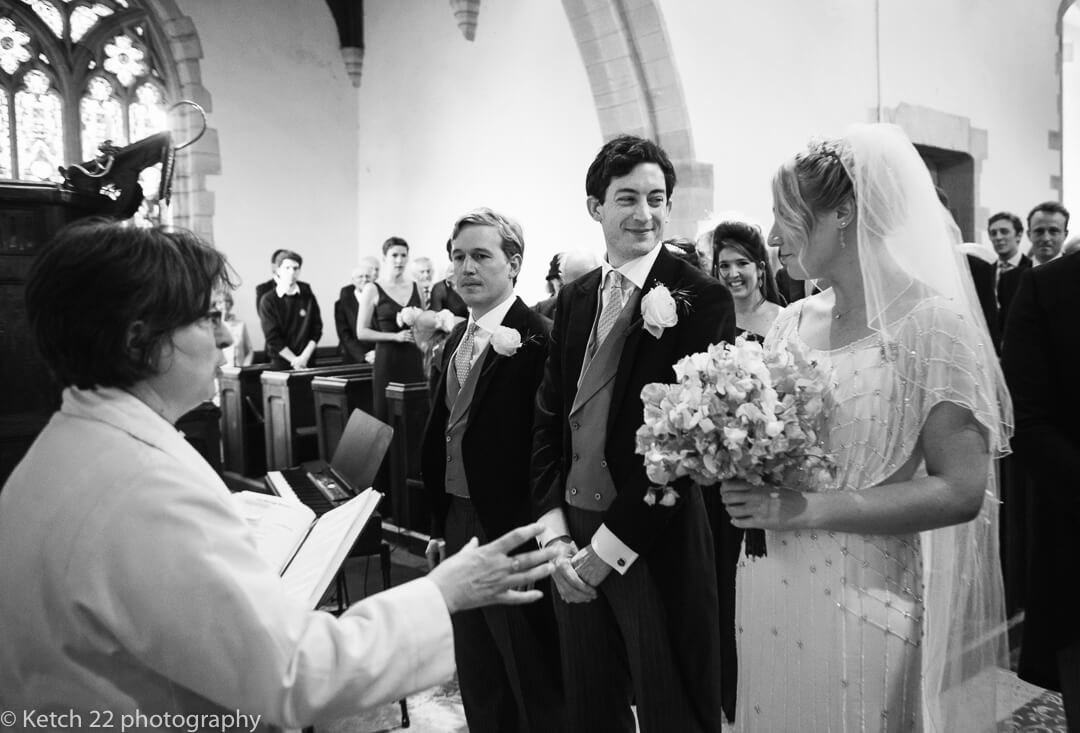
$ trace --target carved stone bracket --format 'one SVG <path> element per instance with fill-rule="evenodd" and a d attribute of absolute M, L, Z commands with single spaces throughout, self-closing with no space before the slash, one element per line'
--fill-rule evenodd
<path fill-rule="evenodd" d="M 450 0 L 450 4 L 452 8 L 458 26 L 466 40 L 473 41 L 475 37 L 479 11 L 480 0 Z"/>

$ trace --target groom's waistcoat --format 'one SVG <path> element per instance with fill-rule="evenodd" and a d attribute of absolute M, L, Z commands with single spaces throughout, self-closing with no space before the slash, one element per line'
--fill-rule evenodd
<path fill-rule="evenodd" d="M 605 455 L 607 424 L 615 378 L 627 333 L 640 299 L 640 291 L 636 290 L 624 306 L 607 337 L 599 347 L 591 360 L 586 356 L 574 401 L 568 416 L 572 452 L 570 466 L 565 485 L 565 501 L 569 506 L 590 511 L 606 511 L 616 497 L 616 491 Z M 595 339 L 595 319 L 589 342 Z"/>
<path fill-rule="evenodd" d="M 453 357 L 449 360 L 447 368 L 446 388 L 444 397 L 449 415 L 444 433 L 446 444 L 445 490 L 448 494 L 464 498 L 470 497 L 465 470 L 462 445 L 472 401 L 481 370 L 486 358 L 488 346 L 482 353 L 471 368 L 463 386 L 459 384 Z"/>

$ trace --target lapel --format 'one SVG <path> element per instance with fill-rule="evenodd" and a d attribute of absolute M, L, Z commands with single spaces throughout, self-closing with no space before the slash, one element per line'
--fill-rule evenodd
<path fill-rule="evenodd" d="M 668 254 L 662 246 L 635 304 L 632 321 L 629 325 L 627 334 L 620 357 L 612 394 L 612 404 L 613 408 L 622 404 L 643 338 L 647 338 L 650 343 L 657 340 L 643 330 L 640 302 L 656 284 L 665 284 L 669 289 L 675 287 L 676 271 L 676 261 L 673 255 Z M 618 409 L 610 409 L 608 416 L 607 434 L 611 435 Z"/>
<path fill-rule="evenodd" d="M 451 374 L 448 378 L 448 390 L 458 388 L 448 418 L 447 427 L 448 431 L 454 428 L 462 419 L 465 415 L 470 414 L 470 408 L 475 399 L 477 386 L 484 376 L 482 369 L 488 360 L 488 356 L 493 353 L 489 344 L 478 358 L 475 366 L 471 369 L 464 384 L 459 384 L 454 363 L 450 363 L 449 367 Z"/>
<path fill-rule="evenodd" d="M 508 358 L 496 353 L 489 342 L 466 381 L 466 385 L 462 385 L 455 400 L 448 424 L 448 430 L 466 415 L 474 414 L 469 408 L 473 405 L 481 403 L 491 383 L 496 372 Z M 527 331 L 529 310 L 518 296 L 514 301 L 500 325 L 517 330 L 521 334 L 523 341 L 529 338 Z M 447 361 L 447 370 L 454 371 L 453 358 Z M 458 344 L 465 333 L 462 328 L 462 335 L 457 338 Z M 452 381 L 457 382 L 456 373 Z M 471 381 L 472 390 L 468 388 Z M 454 352 L 458 348 L 455 343 Z"/>
<path fill-rule="evenodd" d="M 640 323 L 640 293 L 635 291 L 627 302 L 613 325 L 610 333 L 584 368 L 569 414 L 573 415 L 590 399 L 614 378 L 628 337 L 631 324 L 636 320 Z M 590 340 L 593 334 L 590 330 Z"/>
<path fill-rule="evenodd" d="M 578 289 L 570 297 L 563 299 L 563 304 L 568 312 L 565 318 L 566 327 L 564 372 L 564 385 L 568 386 L 573 385 L 575 392 L 571 397 L 571 402 L 576 395 L 576 391 L 582 372 L 587 346 L 597 314 L 601 268 L 597 268 L 573 282 L 568 287 Z"/>

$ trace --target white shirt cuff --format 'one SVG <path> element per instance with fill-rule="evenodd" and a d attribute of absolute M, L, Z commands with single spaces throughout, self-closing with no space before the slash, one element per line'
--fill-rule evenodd
<path fill-rule="evenodd" d="M 628 547 L 603 524 L 596 531 L 591 540 L 591 544 L 594 551 L 601 559 L 620 574 L 625 574 L 636 560 L 639 555 Z"/>
<path fill-rule="evenodd" d="M 537 539 L 540 547 L 542 548 L 550 541 L 558 537 L 570 534 L 564 511 L 560 508 L 555 508 L 550 510 L 538 519 L 538 522 L 544 526 L 544 530 Z"/>

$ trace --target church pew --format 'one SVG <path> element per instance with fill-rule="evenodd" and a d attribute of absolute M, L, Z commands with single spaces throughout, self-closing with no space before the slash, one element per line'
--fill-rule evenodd
<path fill-rule="evenodd" d="M 319 457 L 328 462 L 332 457 L 348 420 L 354 409 L 359 409 L 369 414 L 372 414 L 373 390 L 372 380 L 373 370 L 370 364 L 358 365 L 360 370 L 357 374 L 338 376 L 320 376 L 313 379 L 311 386 L 313 396 L 318 439 Z"/>
<path fill-rule="evenodd" d="M 261 373 L 270 367 L 264 363 L 244 367 L 222 366 L 219 381 L 219 388 L 223 442 L 223 470 L 249 477 L 260 478 L 266 473 L 266 452 L 263 426 Z"/>
<path fill-rule="evenodd" d="M 317 428 L 311 383 L 315 377 L 357 374 L 369 365 L 350 364 L 289 371 L 266 370 L 261 375 L 263 398 L 264 432 L 267 470 L 279 470 L 318 458 Z"/>
<path fill-rule="evenodd" d="M 426 505 L 420 473 L 420 449 L 424 430 L 430 407 L 427 384 L 423 382 L 402 384 L 391 381 L 386 389 L 390 424 L 395 431 L 388 455 L 390 462 L 390 507 L 393 521 L 398 527 L 424 533 L 430 532 L 430 520 Z"/>

